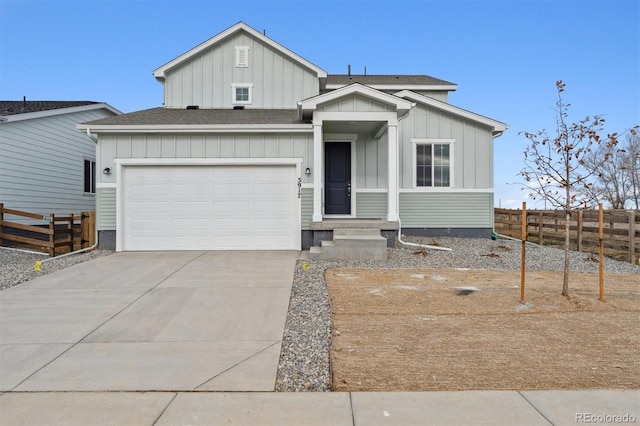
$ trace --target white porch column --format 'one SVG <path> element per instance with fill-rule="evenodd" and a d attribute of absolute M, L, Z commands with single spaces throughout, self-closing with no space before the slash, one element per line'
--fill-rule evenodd
<path fill-rule="evenodd" d="M 388 200 L 387 221 L 398 221 L 398 148 L 398 137 L 397 124 L 393 124 L 389 123 L 388 128 Z"/>
<path fill-rule="evenodd" d="M 313 211 L 312 222 L 322 222 L 322 185 L 323 165 L 324 147 L 322 135 L 322 121 L 320 121 L 318 125 L 315 121 L 313 127 L 313 146 L 314 158 L 313 162 L 314 166 L 313 175 L 314 192 L 313 205 Z"/>

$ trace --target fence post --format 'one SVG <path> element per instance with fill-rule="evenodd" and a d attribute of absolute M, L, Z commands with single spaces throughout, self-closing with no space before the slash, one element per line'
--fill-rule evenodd
<path fill-rule="evenodd" d="M 538 222 L 538 243 L 539 245 L 543 245 L 543 237 L 544 217 L 544 211 L 541 210 L 539 213 Z"/>
<path fill-rule="evenodd" d="M 578 252 L 582 252 L 583 228 L 582 230 L 583 224 L 583 211 L 579 209 L 577 219 L 577 237 L 576 235 L 577 243 L 577 250 Z"/>
<path fill-rule="evenodd" d="M 4 204 L 2 203 L 0 203 L 0 246 L 3 246 L 3 241 L 1 237 L 1 236 L 3 232 L 4 211 Z"/>
<path fill-rule="evenodd" d="M 598 219 L 599 225 L 598 240 L 599 238 L 599 300 L 604 302 L 604 248 L 603 243 L 604 239 L 603 220 L 603 205 L 601 202 L 599 205 Z"/>
<path fill-rule="evenodd" d="M 523 304 L 525 303 L 525 280 L 526 258 L 526 252 L 527 230 L 527 221 L 526 202 L 522 202 L 522 224 L 521 241 L 522 239 L 521 248 L 521 274 L 520 303 Z"/>
<path fill-rule="evenodd" d="M 635 257 L 635 248 L 636 250 L 635 241 L 636 226 L 635 219 L 636 211 L 631 211 L 628 216 L 629 224 L 629 259 L 630 263 L 634 264 L 636 260 Z M 0 218 L 1 220 L 1 215 Z"/>
<path fill-rule="evenodd" d="M 67 226 L 69 233 L 69 240 L 70 238 L 69 245 L 69 252 L 73 252 L 74 250 L 74 231 L 73 227 L 74 221 L 74 214 L 70 212 L 69 217 L 69 218 L 67 222 Z"/>
<path fill-rule="evenodd" d="M 49 245 L 48 250 L 50 258 L 51 257 L 55 257 L 55 217 L 54 213 L 50 213 L 49 232 Z"/>

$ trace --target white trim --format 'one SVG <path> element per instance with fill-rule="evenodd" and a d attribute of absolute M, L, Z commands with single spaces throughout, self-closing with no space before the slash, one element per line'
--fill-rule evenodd
<path fill-rule="evenodd" d="M 430 187 L 420 187 L 416 188 L 400 188 L 398 192 L 405 193 L 430 193 L 434 192 L 449 193 L 492 193 L 494 192 L 493 188 L 461 188 L 439 187 L 432 188 Z"/>
<path fill-rule="evenodd" d="M 241 125 L 237 124 L 221 125 L 212 125 L 208 124 L 200 125 L 102 125 L 88 125 L 80 124 L 75 127 L 80 130 L 89 130 L 94 133 L 146 133 L 150 132 L 159 133 L 253 133 L 257 132 L 266 133 L 288 132 L 289 133 L 310 133 L 314 130 L 310 124 L 275 124 L 271 125 L 267 124 L 251 124 Z"/>
<path fill-rule="evenodd" d="M 387 122 L 388 125 L 397 125 L 398 121 L 398 117 L 396 112 L 352 112 L 314 111 L 313 124 L 322 124 L 323 121 L 382 121 Z"/>
<path fill-rule="evenodd" d="M 242 166 L 253 165 L 257 166 L 266 165 L 295 166 L 296 170 L 295 174 L 298 179 L 301 178 L 303 158 L 166 158 L 144 159 L 117 159 L 114 160 L 115 166 L 116 183 L 114 184 L 116 188 L 116 251 L 125 251 L 124 242 L 123 188 L 123 168 L 130 166 L 149 166 L 154 165 L 177 166 L 200 166 L 223 165 L 235 165 Z M 297 230 L 294 245 L 301 248 L 301 197 L 297 197 L 296 206 L 296 212 Z"/>
<path fill-rule="evenodd" d="M 359 188 L 358 190 L 357 188 L 357 193 L 387 193 L 389 192 L 387 188 Z"/>
<path fill-rule="evenodd" d="M 120 115 L 122 112 L 105 103 L 98 103 L 81 106 L 55 109 L 43 111 L 24 113 L 2 116 L 2 122 L 13 122 L 59 115 L 90 111 L 100 109 L 105 109 L 111 112 L 115 115 Z"/>
<path fill-rule="evenodd" d="M 304 162 L 302 158 L 244 158 L 148 158 L 144 159 L 128 158 L 116 158 L 114 161 L 117 167 L 119 165 L 125 166 L 132 165 L 192 165 L 196 166 L 201 165 L 287 165 L 300 165 Z"/>
<path fill-rule="evenodd" d="M 324 212 L 324 201 L 323 204 L 322 213 L 323 217 L 348 218 L 353 218 L 357 217 L 356 212 L 356 190 L 357 192 L 356 181 L 357 176 L 356 171 L 357 160 L 356 157 L 356 150 L 357 134 L 328 134 L 324 136 L 323 145 L 327 143 L 350 143 L 351 153 L 351 163 L 350 167 L 351 171 L 351 176 L 350 180 L 351 184 L 351 197 L 350 214 L 346 215 L 326 215 Z M 322 168 L 324 172 L 326 165 L 326 156 L 322 158 Z M 325 198 L 324 188 L 322 192 L 323 202 Z M 323 175 L 323 189 L 324 187 L 324 173 Z M 323 156 L 325 151 L 323 148 Z"/>
<path fill-rule="evenodd" d="M 232 97 L 231 101 L 233 105 L 245 105 L 252 104 L 252 93 L 253 83 L 231 83 L 232 93 Z M 248 99 L 245 101 L 237 100 L 237 89 L 244 89 L 244 88 L 248 89 Z"/>
<path fill-rule="evenodd" d="M 342 97 L 349 95 L 358 94 L 395 107 L 395 113 L 402 115 L 411 110 L 413 103 L 397 96 L 386 93 L 358 83 L 354 83 L 339 89 L 309 98 L 305 100 L 298 102 L 299 109 L 303 110 L 310 110 L 315 111 L 321 104 L 333 101 Z M 341 114 L 345 114 L 343 111 Z"/>
<path fill-rule="evenodd" d="M 424 190 L 424 189 L 433 190 L 439 188 L 454 188 L 454 151 L 453 146 L 455 142 L 455 139 L 433 138 L 412 138 L 410 139 L 412 146 L 412 188 Z M 449 155 L 449 185 L 445 187 L 435 187 L 437 186 L 421 187 L 417 187 L 417 145 L 434 145 L 436 144 L 445 145 L 445 144 L 450 146 Z M 433 168 L 433 162 L 432 164 L 432 170 Z"/>
<path fill-rule="evenodd" d="M 243 30 L 253 37 L 272 48 L 316 73 L 318 78 L 327 78 L 327 72 L 281 45 L 252 28 L 243 22 L 239 22 L 213 37 L 170 61 L 153 71 L 153 74 L 156 79 L 163 82 L 167 71 L 194 57 L 235 33 Z"/>
<path fill-rule="evenodd" d="M 396 90 L 400 89 L 415 90 L 444 91 L 453 91 L 457 90 L 457 85 L 439 85 L 417 84 L 366 84 L 366 86 L 379 90 Z M 354 83 L 344 84 L 339 84 L 328 84 L 324 87 L 328 90 L 334 90 L 342 88 Z"/>
<path fill-rule="evenodd" d="M 451 104 L 418 94 L 409 90 L 403 90 L 394 94 L 394 95 L 402 98 L 407 98 L 417 102 L 461 117 L 485 125 L 494 129 L 495 136 L 500 136 L 508 127 L 506 124 L 455 106 Z"/>
<path fill-rule="evenodd" d="M 106 189 L 108 188 L 115 189 L 117 188 L 117 184 L 112 182 L 106 183 L 105 183 L 100 182 L 96 183 L 96 189 Z"/>

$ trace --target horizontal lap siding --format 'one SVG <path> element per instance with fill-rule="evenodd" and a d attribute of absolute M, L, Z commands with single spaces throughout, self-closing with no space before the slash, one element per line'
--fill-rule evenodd
<path fill-rule="evenodd" d="M 356 193 L 356 213 L 358 218 L 367 219 L 382 219 L 386 217 L 387 209 L 387 193 Z"/>
<path fill-rule="evenodd" d="M 311 230 L 310 225 L 312 220 L 313 212 L 313 188 L 302 188 L 301 193 L 301 230 Z"/>
<path fill-rule="evenodd" d="M 400 217 L 404 228 L 493 228 L 493 197 L 491 193 L 477 193 L 473 192 L 467 193 L 432 193 L 400 193 Z"/>
<path fill-rule="evenodd" d="M 113 115 L 103 110 L 93 110 L 0 124 L 0 200 L 8 208 L 38 213 L 53 213 L 59 215 L 66 215 L 95 209 L 95 199 L 93 195 L 84 193 L 84 159 L 92 160 L 96 158 L 95 144 L 87 135 L 74 128 L 79 123 L 107 117 Z"/>
<path fill-rule="evenodd" d="M 96 221 L 98 230 L 116 230 L 116 188 L 98 188 L 97 190 Z"/>

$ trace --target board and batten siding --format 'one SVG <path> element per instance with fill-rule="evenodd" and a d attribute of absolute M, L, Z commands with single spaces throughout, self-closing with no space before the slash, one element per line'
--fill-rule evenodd
<path fill-rule="evenodd" d="M 317 110 L 328 112 L 392 112 L 396 110 L 393 107 L 389 105 L 369 98 L 361 95 L 355 94 L 351 96 L 344 96 L 337 100 L 323 104 Z"/>
<path fill-rule="evenodd" d="M 400 166 L 401 188 L 412 188 L 414 184 L 413 179 L 413 148 L 411 138 L 454 139 L 453 147 L 453 178 L 454 188 L 475 189 L 491 189 L 493 185 L 493 136 L 490 128 L 436 109 L 418 104 L 405 119 L 400 122 L 400 157 L 402 161 Z"/>
<path fill-rule="evenodd" d="M 298 100 L 308 98 L 319 94 L 319 81 L 315 73 L 244 32 L 240 33 L 209 48 L 190 60 L 168 71 L 164 83 L 164 105 L 169 108 L 184 108 L 188 105 L 197 105 L 201 108 L 232 108 L 232 84 L 252 84 L 252 103 L 246 108 L 296 108 Z M 248 46 L 248 67 L 241 68 L 235 66 L 235 46 Z"/>
<path fill-rule="evenodd" d="M 493 194 L 489 192 L 455 192 L 402 192 L 399 197 L 400 209 L 400 216 L 403 228 L 493 228 Z"/>
<path fill-rule="evenodd" d="M 95 195 L 84 193 L 84 160 L 96 160 L 96 143 L 84 133 L 74 127 L 79 123 L 108 117 L 114 115 L 104 110 L 97 109 L 86 111 L 48 116 L 0 124 L 0 201 L 8 208 L 41 214 L 50 213 L 67 216 L 70 212 L 77 213 L 95 210 Z M 11 218 L 19 223 L 25 221 Z"/>
<path fill-rule="evenodd" d="M 303 158 L 302 170 L 313 167 L 313 135 L 304 133 L 286 134 L 122 134 L 111 134 L 105 133 L 99 135 L 98 154 L 98 171 L 108 167 L 114 169 L 116 159 L 195 158 Z M 115 195 L 111 197 L 109 191 L 104 198 L 101 191 L 99 197 L 98 230 L 115 230 L 115 216 L 116 212 Z M 116 184 L 116 175 L 113 173 L 109 175 L 98 174 L 98 182 L 105 184 Z M 303 184 L 313 183 L 313 175 L 308 176 L 303 172 L 301 177 Z"/>

